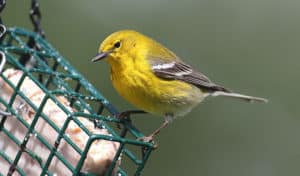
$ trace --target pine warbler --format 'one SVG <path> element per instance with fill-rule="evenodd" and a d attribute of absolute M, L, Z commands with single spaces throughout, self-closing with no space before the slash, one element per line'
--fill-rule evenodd
<path fill-rule="evenodd" d="M 192 68 L 191 66 L 185 63 L 171 51 L 159 43 L 144 35 L 132 30 L 121 30 L 110 35 L 100 44 L 99 53 L 91 60 L 94 62 L 104 59 L 110 64 L 110 76 L 113 86 L 121 96 L 141 110 L 147 112 L 165 117 L 164 123 L 151 134 L 142 140 L 151 141 L 156 134 L 163 128 L 167 126 L 176 116 L 183 116 L 208 96 L 223 96 L 236 98 L 250 101 L 267 102 L 267 99 L 239 94 L 231 91 L 210 81 L 208 77 Z M 133 112 L 142 112 L 140 111 L 130 111 Z"/>

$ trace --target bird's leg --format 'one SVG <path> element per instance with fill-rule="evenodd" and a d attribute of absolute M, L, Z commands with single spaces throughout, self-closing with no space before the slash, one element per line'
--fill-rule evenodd
<path fill-rule="evenodd" d="M 171 114 L 167 113 L 166 115 L 165 113 L 165 121 L 158 127 L 160 128 L 158 128 L 148 136 L 143 137 L 138 139 L 139 140 L 147 142 L 149 142 L 153 141 L 153 138 L 158 134 L 159 134 L 160 131 L 173 121 L 173 114 Z"/>

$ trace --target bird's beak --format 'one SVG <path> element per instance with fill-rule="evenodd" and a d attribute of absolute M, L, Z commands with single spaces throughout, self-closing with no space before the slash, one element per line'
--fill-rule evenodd
<path fill-rule="evenodd" d="M 94 62 L 99 61 L 107 57 L 112 51 L 110 49 L 109 51 L 101 52 L 96 55 L 91 61 Z"/>

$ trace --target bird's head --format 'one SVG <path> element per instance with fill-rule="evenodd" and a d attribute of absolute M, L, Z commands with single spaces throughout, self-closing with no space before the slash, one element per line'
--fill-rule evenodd
<path fill-rule="evenodd" d="M 98 53 L 92 60 L 94 62 L 105 59 L 106 60 L 110 63 L 122 62 L 126 62 L 124 61 L 125 59 L 127 63 L 128 62 L 133 59 L 138 59 L 139 55 L 143 54 L 143 51 L 147 52 L 142 48 L 148 48 L 144 46 L 147 44 L 147 37 L 135 31 L 131 30 L 123 30 L 121 31 L 115 32 L 109 35 L 101 44 L 99 48 L 99 52 Z"/>

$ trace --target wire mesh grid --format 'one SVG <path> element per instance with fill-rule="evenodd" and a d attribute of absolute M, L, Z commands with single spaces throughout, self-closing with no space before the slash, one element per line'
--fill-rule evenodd
<path fill-rule="evenodd" d="M 150 154 L 153 149 L 153 144 L 137 140 L 135 139 L 144 135 L 127 120 L 121 120 L 113 116 L 119 113 L 109 102 L 45 40 L 36 33 L 20 28 L 9 28 L 2 39 L 0 45 L 0 50 L 5 53 L 7 61 L 5 68 L 14 68 L 22 71 L 22 75 L 17 84 L 13 84 L 2 72 L 0 75 L 4 82 L 12 88 L 13 92 L 8 101 L 0 97 L 0 104 L 11 116 L 0 115 L 0 134 L 15 144 L 19 150 L 13 157 L 0 149 L 0 160 L 7 162 L 10 166 L 7 174 L 17 173 L 19 175 L 28 175 L 19 165 L 20 159 L 25 154 L 38 163 L 41 169 L 40 175 L 56 175 L 48 169 L 54 159 L 58 160 L 74 175 L 94 175 L 87 172 L 82 172 L 82 168 L 92 143 L 98 140 L 104 140 L 117 142 L 119 146 L 113 159 L 107 169 L 104 175 L 112 175 L 117 162 L 121 159 L 121 165 L 117 171 L 118 175 L 140 175 Z M 19 89 L 24 85 L 24 79 L 28 77 L 44 92 L 41 103 L 37 106 Z M 61 127 L 57 126 L 43 111 L 48 100 L 51 100 L 68 116 Z M 77 124 L 79 128 L 85 132 L 88 137 L 85 147 L 82 150 L 65 132 L 71 122 Z M 13 105 L 16 97 L 20 97 L 36 112 L 30 124 L 17 111 Z M 57 132 L 55 143 L 51 143 L 36 131 L 36 125 L 39 119 L 42 119 Z M 27 147 L 28 140 L 33 136 L 49 150 L 49 153 L 46 160 L 41 159 L 39 155 Z M 76 164 L 71 163 L 63 156 L 58 149 L 63 140 L 81 157 Z M 17 138 L 5 125 L 9 118 L 15 118 L 19 124 L 26 128 L 26 132 L 21 139 Z M 95 128 L 106 129 L 111 135 L 92 134 L 77 117 L 83 117 L 93 121 Z M 62 103 L 58 100 L 57 96 L 63 96 L 68 100 L 69 104 L 76 111 L 71 111 Z M 35 62 L 33 67 L 25 67 L 21 61 L 25 57 L 31 58 Z M 33 39 L 37 47 L 31 48 L 27 45 L 28 41 Z M 122 128 L 116 128 L 117 123 Z M 0 169 L 0 176 L 4 174 Z M 130 167 L 126 168 L 129 162 Z"/>

